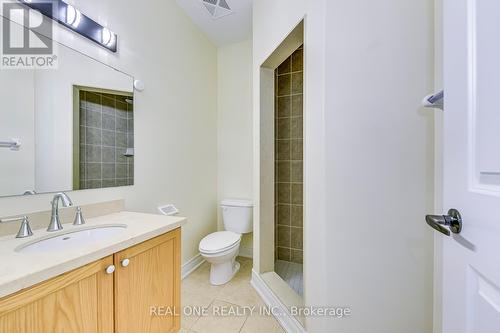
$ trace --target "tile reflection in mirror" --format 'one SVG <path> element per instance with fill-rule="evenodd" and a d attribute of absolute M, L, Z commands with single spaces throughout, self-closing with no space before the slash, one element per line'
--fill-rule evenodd
<path fill-rule="evenodd" d="M 87 189 L 129 185 L 134 184 L 133 171 L 134 157 L 127 153 L 127 149 L 133 149 L 133 97 L 130 93 L 117 91 L 113 92 L 102 92 L 98 89 L 90 87 L 75 87 L 75 93 L 79 98 L 78 116 L 75 115 L 74 119 L 79 121 L 74 127 L 79 129 L 78 141 L 74 146 L 81 151 L 75 158 L 74 165 L 79 167 L 78 174 L 75 178 L 74 189 Z"/>

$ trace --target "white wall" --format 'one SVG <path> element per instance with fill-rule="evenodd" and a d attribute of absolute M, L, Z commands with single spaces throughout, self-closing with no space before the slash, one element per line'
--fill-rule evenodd
<path fill-rule="evenodd" d="M 433 233 L 424 220 L 425 215 L 433 210 L 434 153 L 433 148 L 433 111 L 421 109 L 420 103 L 423 97 L 433 90 L 433 0 L 411 1 L 389 0 L 378 2 L 356 0 L 342 3 L 327 3 L 327 78 L 326 85 L 327 167 L 328 233 L 330 241 L 328 273 L 332 287 L 328 292 L 329 298 L 340 304 L 350 304 L 356 317 L 350 320 L 332 322 L 337 329 L 346 332 L 432 332 L 432 283 Z"/>
<path fill-rule="evenodd" d="M 34 72 L 30 70 L 23 70 L 19 71 L 9 70 L 3 70 L 1 74 L 0 85 L 0 100 L 2 104 L 0 114 L 0 141 L 9 141 L 13 138 L 19 139 L 21 143 L 20 149 L 15 151 L 5 147 L 0 147 L 0 196 L 10 195 L 14 194 L 21 195 L 26 191 L 35 189 L 35 172 L 34 168 L 35 154 L 34 125 Z"/>
<path fill-rule="evenodd" d="M 120 1 L 76 0 L 72 4 L 97 21 L 108 26 L 119 35 L 119 53 L 113 54 L 91 42 L 62 28 L 58 29 L 58 39 L 73 47 L 144 81 L 147 89 L 135 95 L 135 186 L 131 187 L 80 191 L 69 193 L 75 204 L 82 204 L 124 198 L 126 209 L 144 212 L 156 212 L 157 205 L 164 203 L 175 203 L 183 215 L 188 217 L 189 222 L 183 229 L 183 262 L 197 254 L 199 240 L 208 233 L 216 230 L 217 198 L 216 83 L 217 50 L 186 16 L 173 0 L 153 0 L 146 2 L 127 0 Z M 0 216 L 19 214 L 30 211 L 49 209 L 50 195 L 42 195 L 33 197 L 0 199 Z"/>
<path fill-rule="evenodd" d="M 353 316 L 342 320 L 330 318 L 307 318 L 307 332 L 412 332 L 419 333 L 432 331 L 432 232 L 424 224 L 424 215 L 433 209 L 433 113 L 421 111 L 420 102 L 423 96 L 433 89 L 433 2 L 388 0 L 376 2 L 364 0 L 344 1 L 276 1 L 254 0 L 254 117 L 259 115 L 259 68 L 262 63 L 301 19 L 305 17 L 305 188 L 304 252 L 305 305 L 313 306 L 349 306 L 352 310 Z M 258 186 L 259 172 L 258 139 L 255 141 L 255 182 Z M 258 132 L 259 119 L 254 119 L 254 134 Z M 254 243 L 258 252 L 259 241 L 257 237 Z"/>
<path fill-rule="evenodd" d="M 252 133 L 252 40 L 242 42 L 218 48 L 218 124 L 218 202 L 225 198 L 237 198 L 252 199 L 253 146 Z M 252 234 L 244 235 L 241 246 L 242 253 L 252 252 Z M 223 231 L 223 226 L 221 213 L 219 208 L 219 229 Z"/>

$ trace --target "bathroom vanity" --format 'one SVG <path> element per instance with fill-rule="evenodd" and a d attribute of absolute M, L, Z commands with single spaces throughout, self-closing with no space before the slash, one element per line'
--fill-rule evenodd
<path fill-rule="evenodd" d="M 84 226 L 64 225 L 62 232 L 52 233 L 38 229 L 32 239 L 18 239 L 8 236 L 0 238 L 0 256 L 2 260 L 2 269 L 0 273 L 0 332 L 32 333 L 77 332 L 121 333 L 154 332 L 177 332 L 180 327 L 180 311 L 181 225 L 185 222 L 185 218 L 126 212 L 120 212 L 89 219 Z M 84 235 L 97 230 L 108 230 L 104 236 L 97 232 L 87 240 Z M 160 307 L 164 310 L 161 314 L 152 310 Z M 65 244 L 65 249 L 61 250 L 61 244 Z M 109 229 L 118 229 L 113 232 Z"/>

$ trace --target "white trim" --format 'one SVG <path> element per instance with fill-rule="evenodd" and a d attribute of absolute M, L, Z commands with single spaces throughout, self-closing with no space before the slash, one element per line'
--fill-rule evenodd
<path fill-rule="evenodd" d="M 205 262 L 205 261 L 201 255 L 202 254 L 198 254 L 192 258 L 182 265 L 181 272 L 181 279 L 185 278 L 194 271 Z"/>
<path fill-rule="evenodd" d="M 253 258 L 253 248 L 251 247 L 244 247 L 240 246 L 239 252 L 239 256 L 247 258 Z"/>
<path fill-rule="evenodd" d="M 252 269 L 252 275 L 251 284 L 263 300 L 266 305 L 274 309 L 279 309 L 279 315 L 275 317 L 282 327 L 287 333 L 306 333 L 306 330 L 304 328 L 296 318 L 290 314 L 287 308 L 272 291 L 266 284 L 259 274 Z"/>

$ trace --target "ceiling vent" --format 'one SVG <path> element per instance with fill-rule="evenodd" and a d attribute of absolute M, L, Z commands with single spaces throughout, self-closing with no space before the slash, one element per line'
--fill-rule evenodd
<path fill-rule="evenodd" d="M 213 19 L 218 19 L 233 13 L 226 0 L 201 0 L 204 5 Z"/>

